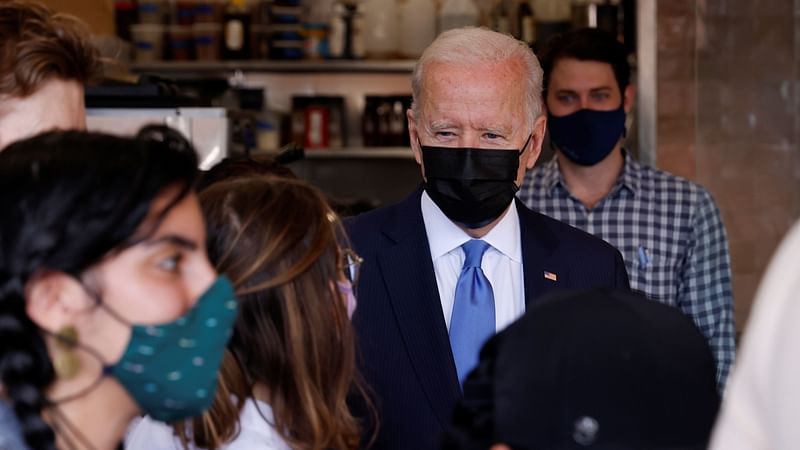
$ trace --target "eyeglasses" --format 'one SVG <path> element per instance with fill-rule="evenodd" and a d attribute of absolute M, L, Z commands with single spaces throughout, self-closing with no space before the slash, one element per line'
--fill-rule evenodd
<path fill-rule="evenodd" d="M 342 253 L 342 260 L 341 264 L 346 277 L 351 284 L 355 287 L 357 283 L 361 265 L 364 260 L 351 249 L 345 249 Z"/>

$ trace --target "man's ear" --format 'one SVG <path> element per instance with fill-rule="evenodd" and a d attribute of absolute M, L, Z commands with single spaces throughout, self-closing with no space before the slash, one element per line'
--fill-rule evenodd
<path fill-rule="evenodd" d="M 414 113 L 413 108 L 409 108 L 406 112 L 408 123 L 409 134 L 411 147 L 415 159 L 418 164 L 422 167 L 422 160 L 419 136 L 417 125 L 417 121 Z"/>
<path fill-rule="evenodd" d="M 66 326 L 74 323 L 78 314 L 85 311 L 90 306 L 92 301 L 85 289 L 73 276 L 60 272 L 47 272 L 35 276 L 28 282 L 25 289 L 26 305 L 26 312 L 33 322 L 43 329 L 54 333 Z"/>
<path fill-rule="evenodd" d="M 415 115 L 412 107 L 406 111 L 408 121 L 410 141 L 413 154 L 418 165 L 420 166 L 422 179 L 426 182 L 425 172 L 419 135 L 419 127 L 418 119 Z"/>
<path fill-rule="evenodd" d="M 628 84 L 623 92 L 623 103 L 624 110 L 627 114 L 631 111 L 635 98 L 635 88 L 633 84 Z"/>
<path fill-rule="evenodd" d="M 531 140 L 527 156 L 524 156 L 524 163 L 527 170 L 529 170 L 533 168 L 541 153 L 542 146 L 546 130 L 547 116 L 543 113 L 535 120 L 533 128 Z"/>

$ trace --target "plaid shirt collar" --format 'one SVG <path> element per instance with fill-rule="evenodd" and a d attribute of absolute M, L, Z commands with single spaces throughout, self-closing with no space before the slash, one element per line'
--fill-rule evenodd
<path fill-rule="evenodd" d="M 628 152 L 623 147 L 622 151 L 624 162 L 622 171 L 616 183 L 609 196 L 617 194 L 622 188 L 626 188 L 634 197 L 641 191 L 641 180 L 643 167 L 640 163 L 630 156 Z M 554 155 L 552 159 L 544 164 L 543 169 L 544 170 L 543 181 L 548 196 L 553 196 L 555 188 L 560 186 L 568 193 L 568 189 L 558 164 L 558 158 Z"/>

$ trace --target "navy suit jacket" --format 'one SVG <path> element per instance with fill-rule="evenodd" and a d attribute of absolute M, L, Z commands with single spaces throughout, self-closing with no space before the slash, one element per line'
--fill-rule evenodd
<path fill-rule="evenodd" d="M 420 205 L 422 189 L 419 189 L 402 202 L 346 220 L 345 224 L 354 249 L 364 259 L 357 288 L 358 304 L 353 320 L 359 349 L 359 369 L 373 393 L 379 419 L 379 431 L 373 449 L 438 450 L 442 433 L 449 425 L 453 408 L 461 394 L 440 300 Z M 520 223 L 526 308 L 540 296 L 555 289 L 581 289 L 595 287 L 629 287 L 627 273 L 620 253 L 604 241 L 568 225 L 532 211 L 516 200 Z M 557 281 L 546 280 L 544 271 L 557 274 Z"/>

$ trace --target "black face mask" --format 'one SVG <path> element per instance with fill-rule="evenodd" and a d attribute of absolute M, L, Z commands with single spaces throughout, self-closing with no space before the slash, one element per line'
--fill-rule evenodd
<path fill-rule="evenodd" d="M 516 184 L 520 156 L 527 147 L 531 139 L 532 134 L 526 141 L 521 150 L 509 150 L 466 148 L 460 147 L 456 148 L 423 146 L 420 142 L 426 179 L 425 190 L 434 202 L 449 219 L 472 229 L 483 227 L 499 217 L 510 204 L 519 188 Z"/>

